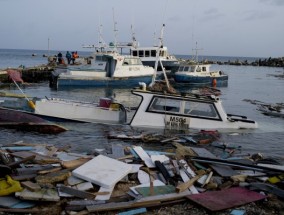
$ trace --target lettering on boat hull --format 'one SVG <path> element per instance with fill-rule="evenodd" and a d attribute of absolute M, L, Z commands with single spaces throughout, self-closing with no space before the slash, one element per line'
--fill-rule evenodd
<path fill-rule="evenodd" d="M 165 127 L 166 129 L 181 130 L 188 130 L 190 126 L 190 118 L 186 117 L 182 117 L 176 116 L 166 115 L 165 118 Z"/>

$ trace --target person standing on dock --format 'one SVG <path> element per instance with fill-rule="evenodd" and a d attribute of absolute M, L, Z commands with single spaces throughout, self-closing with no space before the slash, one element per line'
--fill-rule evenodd
<path fill-rule="evenodd" d="M 76 52 L 72 52 L 72 64 L 75 64 L 76 57 L 77 59 L 79 57 L 77 51 Z"/>
<path fill-rule="evenodd" d="M 61 52 L 59 52 L 57 56 L 58 62 L 58 64 L 62 64 L 62 58 L 63 56 Z"/>
<path fill-rule="evenodd" d="M 66 58 L 69 65 L 71 61 L 71 55 L 69 51 L 67 51 L 66 56 Z"/>

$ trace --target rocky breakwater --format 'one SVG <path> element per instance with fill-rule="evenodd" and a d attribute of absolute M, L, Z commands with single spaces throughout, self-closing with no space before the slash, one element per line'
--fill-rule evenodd
<path fill-rule="evenodd" d="M 269 57 L 268 59 L 259 59 L 252 62 L 247 61 L 249 60 L 244 60 L 242 61 L 238 59 L 237 59 L 234 61 L 230 61 L 224 62 L 218 61 L 214 62 L 214 61 L 209 62 L 209 63 L 223 65 L 223 64 L 228 65 L 245 66 L 260 66 L 277 67 L 284 67 L 284 57 L 274 58 Z"/>

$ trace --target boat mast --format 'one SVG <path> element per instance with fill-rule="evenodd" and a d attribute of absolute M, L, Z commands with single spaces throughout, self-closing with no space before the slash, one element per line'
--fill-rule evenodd
<path fill-rule="evenodd" d="M 165 25 L 164 23 L 161 30 L 161 35 L 159 39 L 159 45 L 156 51 L 156 56 L 155 69 L 155 73 L 154 73 L 151 85 L 154 84 L 156 76 L 158 64 L 159 61 L 161 66 L 161 67 L 163 71 L 164 76 L 167 86 L 168 90 L 170 88 L 169 86 L 169 82 L 164 68 L 160 57 L 160 49 L 163 48 L 163 33 Z"/>
<path fill-rule="evenodd" d="M 114 30 L 114 48 L 116 52 L 117 50 L 117 34 L 118 30 L 116 28 L 117 21 L 116 23 L 114 13 L 114 7 L 113 9 L 113 16 Z"/>
<path fill-rule="evenodd" d="M 50 55 L 50 47 L 49 46 L 50 38 L 48 36 L 48 58 Z"/>
<path fill-rule="evenodd" d="M 138 46 L 137 39 L 136 41 L 135 33 L 133 29 L 133 25 L 131 23 L 131 27 L 132 41 L 132 46 L 135 48 L 139 47 Z"/>
<path fill-rule="evenodd" d="M 200 50 L 204 50 L 202 49 L 198 49 L 197 46 L 197 41 L 196 44 L 196 48 L 191 50 L 194 51 L 195 51 L 195 60 L 197 64 L 199 63 L 198 60 L 198 51 Z M 193 58 L 194 60 L 194 57 Z"/>
<path fill-rule="evenodd" d="M 99 30 L 98 34 L 99 32 L 98 39 L 98 47 L 101 51 L 102 52 L 104 48 L 106 48 L 107 47 L 105 42 L 102 36 L 102 26 L 104 25 L 100 24 L 99 26 Z"/>

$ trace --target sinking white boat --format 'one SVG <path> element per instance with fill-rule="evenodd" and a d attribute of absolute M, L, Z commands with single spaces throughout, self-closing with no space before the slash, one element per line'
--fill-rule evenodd
<path fill-rule="evenodd" d="M 99 103 L 88 102 L 71 100 L 56 98 L 48 98 L 42 99 L 34 98 L 29 102 L 24 98 L 8 98 L 10 99 L 1 100 L 0 107 L 7 108 L 16 111 L 24 112 L 35 115 L 47 120 L 52 121 L 65 121 L 84 122 L 97 123 L 118 124 L 122 124 L 126 122 L 126 111 L 123 105 L 119 103 L 115 102 L 108 98 L 101 98 Z M 29 105 L 32 100 L 34 105 Z"/>
<path fill-rule="evenodd" d="M 213 96 L 204 96 L 188 94 L 187 95 L 173 94 L 168 94 L 137 89 L 132 91 L 133 94 L 141 97 L 141 102 L 130 123 L 131 126 L 140 127 L 152 127 L 168 129 L 182 130 L 186 130 L 191 128 L 196 129 L 253 129 L 258 127 L 256 122 L 247 118 L 246 116 L 242 116 L 230 114 L 227 114 L 223 108 L 221 100 L 217 97 Z"/>

